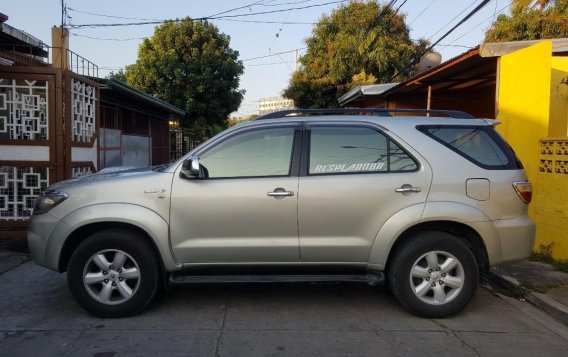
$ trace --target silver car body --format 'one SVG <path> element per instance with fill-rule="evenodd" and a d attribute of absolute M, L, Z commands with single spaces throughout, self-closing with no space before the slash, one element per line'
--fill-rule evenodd
<path fill-rule="evenodd" d="M 118 171 L 92 175 L 59 183 L 49 188 L 67 193 L 69 198 L 48 212 L 32 216 L 28 239 L 33 258 L 37 263 L 53 270 L 62 271 L 66 269 L 63 254 L 65 243 L 79 230 L 94 224 L 101 226 L 119 223 L 132 226 L 144 232 L 155 244 L 166 271 L 172 272 L 193 266 L 250 264 L 267 265 L 281 264 L 290 265 L 314 264 L 353 265 L 375 270 L 385 269 L 391 248 L 404 232 L 420 224 L 431 222 L 453 222 L 467 226 L 482 238 L 490 265 L 526 258 L 531 254 L 534 237 L 534 225 L 527 215 L 527 205 L 520 200 L 512 186 L 512 182 L 527 180 L 524 170 L 485 170 L 431 139 L 415 128 L 419 125 L 493 125 L 489 120 L 412 117 L 348 116 L 325 116 L 262 120 L 236 126 L 213 138 L 161 171 L 141 170 Z M 319 124 L 366 125 L 381 131 L 400 146 L 420 164 L 416 171 L 384 174 L 272 177 L 208 180 L 193 180 L 180 177 L 183 162 L 190 156 L 197 157 L 227 138 L 250 129 L 280 125 L 308 125 Z M 295 195 L 280 199 L 266 195 L 277 188 L 288 190 Z M 417 192 L 406 193 L 394 192 L 401 187 L 418 187 Z"/>

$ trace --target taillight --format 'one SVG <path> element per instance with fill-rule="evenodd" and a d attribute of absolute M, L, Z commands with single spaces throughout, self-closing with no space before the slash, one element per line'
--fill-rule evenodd
<path fill-rule="evenodd" d="M 517 181 L 512 184 L 517 194 L 522 201 L 527 204 L 531 202 L 532 198 L 532 186 L 529 181 Z"/>

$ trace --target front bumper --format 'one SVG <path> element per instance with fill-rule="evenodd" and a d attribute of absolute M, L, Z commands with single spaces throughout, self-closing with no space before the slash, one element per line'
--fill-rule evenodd
<path fill-rule="evenodd" d="M 27 240 L 33 261 L 40 265 L 52 270 L 58 271 L 59 253 L 60 255 L 61 247 L 56 247 L 50 246 L 50 238 L 54 233 L 58 224 L 62 224 L 59 219 L 48 213 L 44 213 L 44 214 L 32 216 L 28 230 Z"/>

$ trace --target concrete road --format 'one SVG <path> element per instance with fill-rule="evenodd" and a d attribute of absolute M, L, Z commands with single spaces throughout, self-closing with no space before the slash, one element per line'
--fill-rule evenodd
<path fill-rule="evenodd" d="M 400 308 L 386 289 L 363 285 L 341 284 L 319 285 L 254 285 L 196 286 L 175 289 L 159 297 L 149 309 L 137 317 L 125 319 L 100 319 L 89 315 L 77 305 L 66 286 L 65 276 L 43 269 L 30 261 L 0 275 L 0 356 L 91 356 L 104 357 L 128 355 L 139 356 L 390 356 L 405 355 L 434 356 L 563 356 L 568 348 L 568 332 L 566 328 L 526 303 L 509 298 L 497 296 L 485 289 L 480 289 L 471 305 L 462 313 L 452 318 L 435 320 L 414 317 Z"/>

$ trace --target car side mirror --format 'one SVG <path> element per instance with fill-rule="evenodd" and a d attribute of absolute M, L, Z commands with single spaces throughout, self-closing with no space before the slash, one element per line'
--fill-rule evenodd
<path fill-rule="evenodd" d="M 190 179 L 200 178 L 201 176 L 200 174 L 201 170 L 198 157 L 190 157 L 190 158 L 184 161 L 182 165 L 182 170 L 181 168 L 180 176 L 181 178 Z"/>

